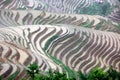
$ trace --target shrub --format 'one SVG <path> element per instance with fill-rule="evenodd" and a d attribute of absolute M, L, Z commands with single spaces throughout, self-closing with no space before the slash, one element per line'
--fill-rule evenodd
<path fill-rule="evenodd" d="M 76 80 L 74 79 L 67 78 L 66 74 L 64 73 L 59 73 L 58 71 L 54 71 L 54 72 L 51 70 L 50 70 L 47 72 L 46 73 L 47 75 L 42 74 L 41 70 L 40 72 L 39 69 L 39 68 L 37 64 L 35 63 L 31 64 L 30 65 L 28 68 L 27 72 L 30 77 L 31 80 Z"/>
<path fill-rule="evenodd" d="M 93 70 L 92 70 L 89 75 L 88 78 L 88 80 L 108 80 L 108 74 L 103 71 L 103 70 L 97 68 Z"/>
<path fill-rule="evenodd" d="M 30 65 L 28 68 L 27 72 L 28 74 L 31 78 L 32 79 L 34 79 L 37 74 L 39 74 L 39 68 L 37 64 L 35 63 L 31 64 Z"/>
<path fill-rule="evenodd" d="M 120 72 L 118 72 L 115 70 L 111 68 L 107 71 L 111 80 L 120 80 Z"/>
<path fill-rule="evenodd" d="M 118 72 L 110 67 L 110 69 L 109 70 L 105 72 L 101 69 L 97 68 L 90 71 L 89 73 L 85 74 L 81 72 L 77 72 L 77 74 L 73 76 L 77 76 L 78 78 L 77 79 L 73 78 L 68 78 L 66 75 L 66 73 L 61 73 L 57 71 L 55 71 L 49 70 L 48 72 L 44 72 L 39 70 L 39 66 L 35 63 L 34 63 L 32 64 L 31 64 L 28 66 L 27 73 L 30 78 L 30 80 L 80 80 L 78 79 L 83 80 L 120 80 L 120 72 Z M 7 80 L 14 80 L 15 76 L 19 73 L 17 71 L 15 74 L 8 78 L 10 79 Z M 22 80 L 26 80 L 25 77 L 24 79 L 20 79 Z M 0 77 L 0 80 L 2 80 L 2 77 Z"/>
<path fill-rule="evenodd" d="M 115 70 L 111 68 L 106 72 L 105 72 L 101 69 L 97 68 L 92 70 L 91 71 L 91 72 L 87 74 L 82 74 L 84 73 L 79 72 L 79 76 L 81 80 L 120 80 L 120 72 L 118 72 Z"/>

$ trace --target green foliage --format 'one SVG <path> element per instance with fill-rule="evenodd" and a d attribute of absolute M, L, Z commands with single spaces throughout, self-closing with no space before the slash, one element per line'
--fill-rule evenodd
<path fill-rule="evenodd" d="M 88 77 L 88 80 L 107 80 L 108 76 L 108 74 L 107 74 L 102 70 L 97 68 L 97 69 L 92 70 Z"/>
<path fill-rule="evenodd" d="M 115 70 L 111 68 L 108 70 L 108 73 L 111 80 L 120 80 L 120 72 L 118 72 Z"/>
<path fill-rule="evenodd" d="M 61 73 L 57 71 L 52 71 L 51 69 L 47 72 L 43 72 L 39 70 L 39 66 L 35 63 L 31 64 L 30 63 L 30 67 L 29 65 L 28 68 L 27 73 L 30 78 L 29 80 L 120 80 L 120 72 L 118 72 L 115 70 L 111 68 L 107 71 L 105 73 L 102 69 L 96 68 L 90 71 L 90 73 L 85 74 L 80 71 L 81 72 L 76 72 L 76 75 L 72 75 L 75 76 L 79 77 L 75 79 L 76 78 L 72 78 L 68 77 L 67 76 L 65 72 Z M 16 73 L 12 75 L 8 78 L 6 79 L 9 80 L 14 80 L 14 78 L 16 78 L 18 74 L 18 70 Z M 22 79 L 20 80 L 28 80 L 24 78 Z M 2 80 L 2 77 L 0 77 L 0 80 Z"/>
<path fill-rule="evenodd" d="M 31 64 L 30 65 L 28 68 L 27 72 L 28 74 L 31 78 L 32 79 L 34 79 L 37 73 L 38 75 L 39 73 L 39 68 L 37 64 L 35 63 Z"/>
<path fill-rule="evenodd" d="M 23 78 L 20 80 L 28 80 L 24 78 Z"/>
<path fill-rule="evenodd" d="M 120 72 L 118 72 L 115 70 L 111 68 L 106 72 L 105 72 L 101 69 L 97 68 L 92 70 L 91 69 L 90 73 L 84 74 L 81 72 L 79 72 L 75 75 L 74 76 L 78 75 L 76 76 L 79 77 L 80 80 L 120 80 Z M 61 73 L 57 72 L 59 71 L 55 71 L 49 70 L 47 73 L 46 71 L 47 75 L 45 75 L 41 73 L 39 73 L 37 64 L 33 63 L 35 64 L 32 64 L 27 68 L 31 69 L 33 69 L 29 71 L 35 70 L 32 74 L 32 75 L 28 75 L 31 77 L 31 80 L 77 80 L 78 78 L 77 79 L 73 78 L 67 78 L 66 73 L 65 72 Z M 34 74 L 34 78 L 33 78 L 33 74 Z M 38 71 L 37 73 L 35 72 Z"/>
<path fill-rule="evenodd" d="M 102 26 L 105 21 L 106 20 L 100 20 L 102 21 L 97 24 L 95 29 L 99 30 Z"/>
<path fill-rule="evenodd" d="M 80 79 L 83 80 L 87 80 L 88 79 L 88 75 L 86 74 L 84 74 L 80 71 L 79 73 L 78 71 Z"/>
<path fill-rule="evenodd" d="M 107 1 L 103 3 L 92 3 L 94 4 L 88 7 L 82 8 L 82 9 L 78 7 L 76 10 L 77 13 L 83 14 L 96 15 L 106 16 L 106 15 L 110 14 L 110 13 L 114 8 L 115 7 L 111 7 L 109 3 Z M 79 10 L 79 11 L 78 12 L 78 10 Z"/>
<path fill-rule="evenodd" d="M 2 77 L 0 75 L 0 80 L 2 80 Z"/>
<path fill-rule="evenodd" d="M 35 63 L 32 64 L 30 64 L 30 66 L 28 68 L 27 72 L 31 79 L 32 80 L 73 80 L 75 79 L 67 78 L 67 77 L 65 73 L 59 73 L 58 71 L 54 71 L 54 72 L 51 70 L 50 69 L 47 73 L 46 71 L 47 75 L 45 75 L 39 72 L 42 72 L 40 71 L 39 70 L 38 65 Z"/>
<path fill-rule="evenodd" d="M 79 76 L 81 80 L 120 80 L 120 72 L 118 72 L 115 70 L 111 68 L 106 72 L 105 72 L 101 69 L 97 68 L 92 70 L 91 71 L 91 72 L 87 74 L 83 74 L 82 72 L 79 72 Z"/>
<path fill-rule="evenodd" d="M 93 23 L 94 25 L 94 19 L 92 22 L 88 21 L 85 22 L 81 24 L 81 26 L 89 28 L 92 27 Z"/>

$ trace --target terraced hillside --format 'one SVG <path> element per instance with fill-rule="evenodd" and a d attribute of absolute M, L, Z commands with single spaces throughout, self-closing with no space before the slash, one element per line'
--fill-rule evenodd
<path fill-rule="evenodd" d="M 118 11 L 114 10 L 113 11 L 108 17 L 109 18 L 114 21 L 119 23 L 120 21 L 120 15 L 119 17 L 120 11 L 120 7 L 119 9 L 120 1 L 118 0 L 56 0 L 58 1 L 54 0 L 0 0 L 0 9 L 6 9 L 17 10 L 21 9 L 22 10 L 27 10 L 32 9 L 50 12 L 55 13 L 63 13 L 72 14 L 76 13 L 74 14 L 78 13 L 77 14 L 82 10 L 80 9 L 87 8 L 92 5 L 94 4 L 92 3 L 97 3 L 101 4 L 108 3 L 112 6 L 110 7 L 118 7 L 116 8 L 117 10 Z"/>
<path fill-rule="evenodd" d="M 96 2 L 101 3 L 105 1 L 103 0 L 56 0 L 58 1 L 52 0 L 1 0 L 0 3 L 0 9 L 4 9 L 2 8 L 7 9 L 34 9 L 46 11 L 50 12 L 63 13 L 70 13 L 68 14 L 72 13 L 76 13 L 77 10 L 80 10 L 76 8 L 82 8 L 90 6 L 92 3 Z"/>
<path fill-rule="evenodd" d="M 81 15 L 73 14 L 64 14 L 50 13 L 42 11 L 32 10 L 0 10 L 0 27 L 18 26 L 23 25 L 36 25 L 40 24 L 45 25 L 45 24 L 54 25 L 58 25 L 62 24 L 73 25 L 85 27 L 94 29 L 106 31 L 110 31 L 118 33 L 120 33 L 119 27 L 117 23 L 115 23 L 108 19 L 100 16 L 98 15 L 93 15 L 95 16 L 90 15 L 86 15 L 80 14 Z"/>
<path fill-rule="evenodd" d="M 56 1 L 54 0 L 40 0 L 39 3 L 33 1 L 33 4 L 30 4 L 28 0 L 24 1 L 25 0 L 1 0 L 0 3 L 0 76 L 1 76 L 5 79 L 7 79 L 15 74 L 19 75 L 14 79 L 16 80 L 20 80 L 24 77 L 29 80 L 29 78 L 26 73 L 27 66 L 35 62 L 38 64 L 40 70 L 43 71 L 48 71 L 49 69 L 56 70 L 60 72 L 66 71 L 67 76 L 70 77 L 74 77 L 78 79 L 77 76 L 77 72 L 82 71 L 83 73 L 87 73 L 91 70 L 97 67 L 103 69 L 105 72 L 111 65 L 115 70 L 120 71 L 120 24 L 116 23 L 105 17 L 103 17 L 96 15 L 72 14 L 67 14 L 70 13 L 75 13 L 74 10 L 78 7 L 82 7 L 80 8 L 86 7 L 90 5 L 95 1 L 100 2 L 104 0 L 65 0 L 58 3 L 53 3 Z M 120 19 L 115 19 L 116 15 L 116 14 L 112 13 L 114 14 L 108 17 L 110 17 L 116 20 Z M 42 8 L 39 10 L 43 10 L 44 11 L 34 10 L 28 10 L 30 9 L 34 9 L 37 8 Z M 107 0 L 113 4 L 116 0 Z M 57 6 L 61 4 L 64 4 L 61 6 Z M 25 8 L 25 10 L 19 10 L 22 9 Z M 49 13 L 51 12 L 57 12 L 55 13 Z M 60 14 L 62 13 L 67 13 L 65 14 Z M 50 12 L 45 12 L 48 11 Z M 119 17 L 119 12 L 118 15 Z"/>
<path fill-rule="evenodd" d="M 119 50 L 120 52 L 120 47 L 119 43 L 120 43 L 119 39 L 120 35 L 116 33 L 111 32 L 107 32 L 95 30 L 79 27 L 80 28 L 75 28 L 71 26 L 65 26 L 67 25 L 62 26 L 38 25 L 33 26 L 29 25 L 29 26 L 9 27 L 0 29 L 0 43 L 1 49 L 0 47 L 1 55 L 1 60 L 0 58 L 1 64 L 2 69 L 1 67 L 0 75 L 5 78 L 17 72 L 18 72 L 18 77 L 25 77 L 26 75 L 24 71 L 29 64 L 34 62 L 38 63 L 40 70 L 42 70 L 46 71 L 50 69 L 57 70 L 61 72 L 65 70 L 69 76 L 71 76 L 76 73 L 72 70 L 78 71 L 81 71 L 85 73 L 89 72 L 92 69 L 96 67 L 103 68 L 101 69 L 106 70 L 111 66 L 118 71 L 120 71 L 120 57 Z"/>

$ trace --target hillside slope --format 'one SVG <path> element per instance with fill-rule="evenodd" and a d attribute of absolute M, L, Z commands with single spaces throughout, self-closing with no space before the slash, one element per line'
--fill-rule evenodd
<path fill-rule="evenodd" d="M 70 26 L 64 25 L 60 26 L 48 25 L 30 25 L 28 26 L 23 26 L 13 27 L 1 28 L 0 31 L 0 46 L 1 46 L 0 50 L 1 54 L 0 56 L 0 60 L 2 68 L 0 72 L 0 75 L 5 78 L 13 74 L 17 71 L 19 72 L 19 76 L 25 77 L 24 70 L 29 64 L 34 62 L 38 63 L 40 70 L 44 70 L 45 71 L 50 69 L 57 70 L 61 72 L 64 70 L 69 73 L 67 74 L 72 77 L 74 73 L 70 70 L 81 71 L 85 73 L 89 72 L 92 68 L 98 67 L 104 70 L 106 70 L 111 66 L 118 71 L 120 71 L 120 44 L 119 46 L 120 40 L 120 35 L 116 33 L 111 32 L 107 32 L 85 28 L 81 27 L 77 28 Z"/>

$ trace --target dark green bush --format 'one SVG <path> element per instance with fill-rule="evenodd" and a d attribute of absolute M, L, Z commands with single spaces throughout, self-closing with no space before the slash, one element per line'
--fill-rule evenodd
<path fill-rule="evenodd" d="M 120 80 L 120 72 L 118 72 L 115 70 L 111 68 L 107 71 L 107 72 L 109 76 L 110 80 Z"/>
<path fill-rule="evenodd" d="M 39 68 L 37 64 L 35 63 L 31 64 L 30 65 L 28 68 L 27 73 L 31 78 L 32 79 L 34 79 L 37 74 L 39 74 Z"/>
<path fill-rule="evenodd" d="M 89 75 L 88 78 L 88 80 L 107 80 L 108 76 L 108 74 L 107 74 L 102 70 L 97 68 L 97 69 L 92 70 Z"/>

